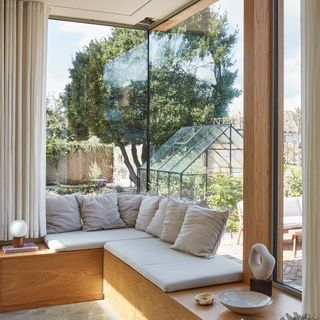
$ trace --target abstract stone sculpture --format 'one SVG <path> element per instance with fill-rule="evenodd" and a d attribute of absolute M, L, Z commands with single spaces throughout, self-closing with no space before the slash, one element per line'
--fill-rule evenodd
<path fill-rule="evenodd" d="M 268 280 L 272 274 L 275 264 L 275 259 L 268 250 L 266 246 L 264 244 L 258 243 L 252 246 L 250 255 L 248 261 L 249 265 L 254 277 L 254 279 L 259 280 Z"/>

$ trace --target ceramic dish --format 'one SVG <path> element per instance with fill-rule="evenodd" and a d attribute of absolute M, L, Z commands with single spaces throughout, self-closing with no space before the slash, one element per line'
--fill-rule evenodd
<path fill-rule="evenodd" d="M 259 312 L 263 310 L 272 304 L 272 299 L 268 296 L 261 293 L 252 291 L 234 290 L 229 290 L 231 291 L 226 291 L 220 294 L 217 300 L 222 303 L 225 307 L 234 312 L 241 314 L 254 314 Z"/>
<path fill-rule="evenodd" d="M 201 294 L 197 294 L 195 298 L 196 302 L 200 305 L 211 305 L 213 302 L 214 297 L 213 296 L 211 293 L 199 293 Z"/>

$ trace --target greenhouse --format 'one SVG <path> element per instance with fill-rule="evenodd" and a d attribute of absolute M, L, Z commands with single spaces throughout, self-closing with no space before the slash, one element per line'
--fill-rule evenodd
<path fill-rule="evenodd" d="M 155 194 L 170 195 L 175 195 L 181 198 L 196 199 L 204 199 L 207 193 L 209 180 L 213 178 L 215 173 L 220 173 L 230 175 L 242 175 L 243 165 L 243 136 L 241 131 L 237 129 L 232 125 L 220 125 L 204 125 L 198 126 L 182 127 L 167 141 L 154 152 L 150 160 L 150 192 Z M 138 170 L 139 181 L 145 180 L 147 165 L 145 162 Z"/>

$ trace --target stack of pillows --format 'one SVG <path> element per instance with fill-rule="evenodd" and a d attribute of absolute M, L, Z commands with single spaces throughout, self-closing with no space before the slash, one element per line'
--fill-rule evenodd
<path fill-rule="evenodd" d="M 92 231 L 133 227 L 157 237 L 161 240 L 172 244 L 171 248 L 198 256 L 208 258 L 213 257 L 219 246 L 228 217 L 228 211 L 217 211 L 200 206 L 193 202 L 187 202 L 175 198 L 146 195 L 118 195 L 116 192 L 91 196 L 84 195 L 46 196 L 47 228 L 47 233 L 57 233 L 83 230 Z"/>

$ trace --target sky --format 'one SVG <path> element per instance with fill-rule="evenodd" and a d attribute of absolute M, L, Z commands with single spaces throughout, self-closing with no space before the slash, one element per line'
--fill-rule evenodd
<path fill-rule="evenodd" d="M 63 91 L 64 87 L 68 82 L 68 71 L 72 64 L 72 59 L 77 51 L 81 49 L 92 40 L 107 37 L 111 34 L 112 27 L 61 21 L 50 20 L 48 32 L 48 53 L 47 76 L 47 92 L 52 93 L 56 95 Z M 299 6 L 300 0 L 284 0 L 285 6 L 284 10 L 285 14 L 284 45 L 284 103 L 285 109 L 290 110 L 300 106 L 300 89 L 301 85 L 300 72 L 300 12 Z M 229 24 L 230 32 L 232 32 L 237 28 L 239 31 L 238 40 L 233 51 L 233 56 L 235 63 L 233 69 L 238 70 L 238 76 L 235 83 L 235 87 L 243 91 L 243 0 L 221 0 L 213 6 L 219 6 L 222 12 L 227 12 Z M 241 96 L 235 99 L 229 107 L 231 115 L 239 112 L 243 113 L 243 93 Z"/>

